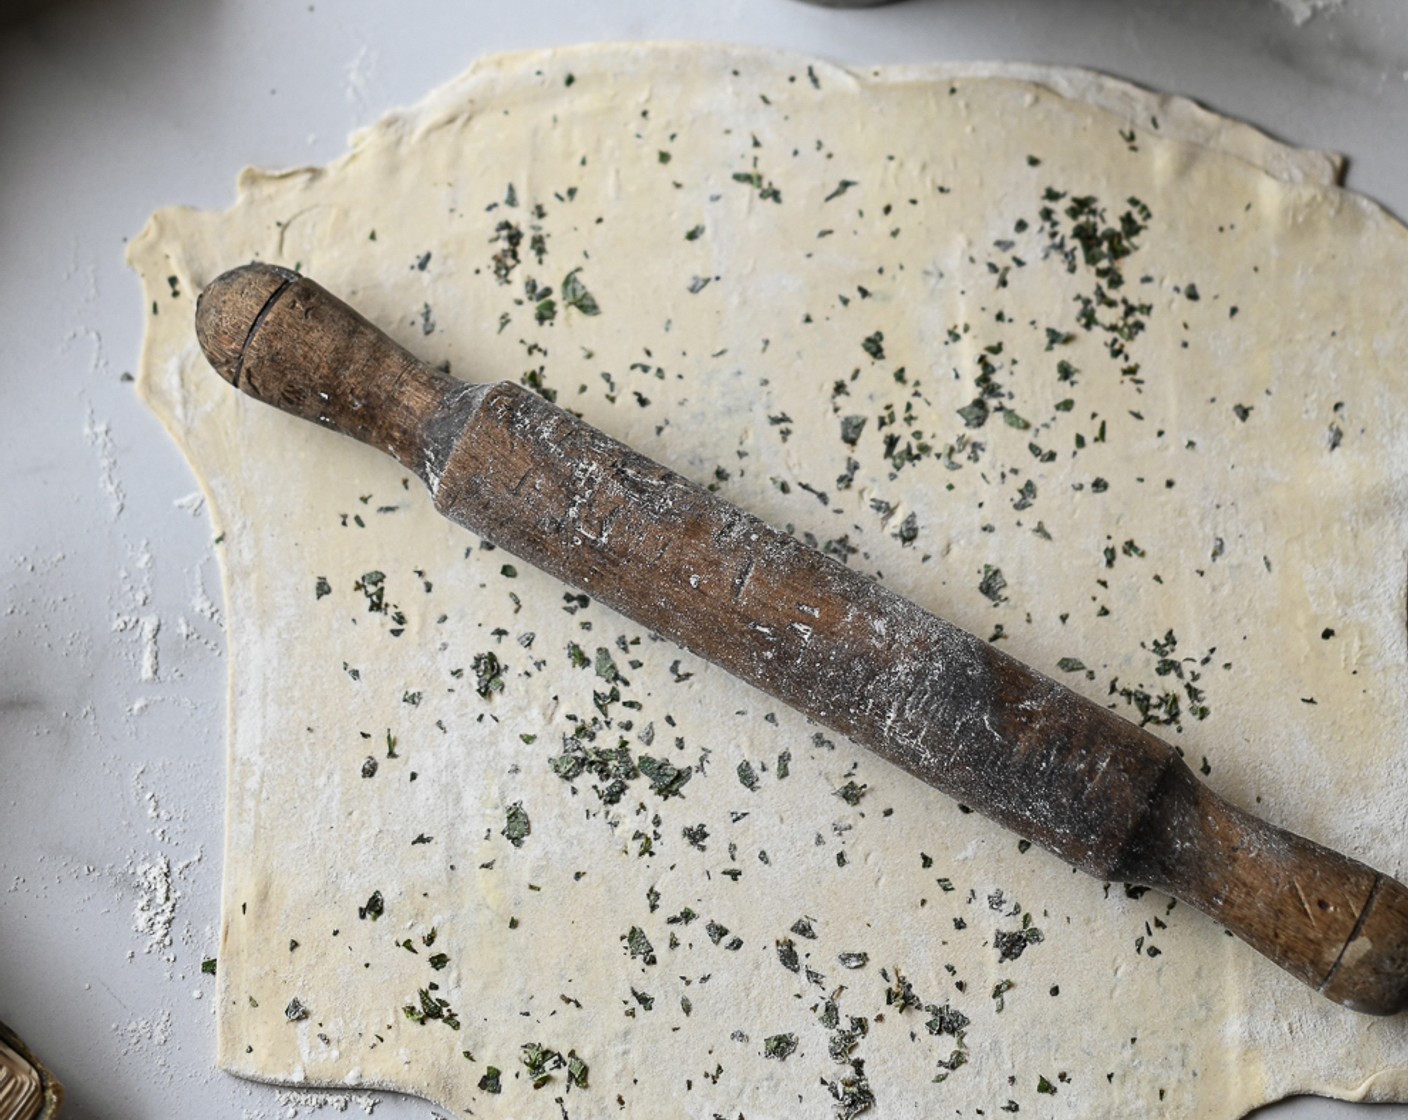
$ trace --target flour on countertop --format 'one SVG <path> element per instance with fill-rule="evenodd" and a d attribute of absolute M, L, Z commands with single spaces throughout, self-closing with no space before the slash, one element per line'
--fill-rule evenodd
<path fill-rule="evenodd" d="M 117 459 L 109 421 L 99 420 L 90 405 L 84 424 L 84 437 L 98 456 L 100 488 L 108 496 L 111 519 L 116 520 L 125 508 L 126 496 L 117 472 Z"/>
<path fill-rule="evenodd" d="M 172 942 L 171 930 L 175 919 L 178 893 L 173 885 L 170 859 L 164 855 L 138 864 L 134 870 L 138 899 L 133 912 L 133 931 L 146 939 L 143 952 L 150 954 L 170 949 Z"/>
<path fill-rule="evenodd" d="M 208 567 L 214 567 L 214 557 L 211 556 L 202 561 L 191 573 L 193 588 L 191 603 L 192 610 L 201 618 L 213 623 L 219 631 L 223 631 L 224 625 L 222 608 L 209 593 L 206 584 Z"/>
<path fill-rule="evenodd" d="M 124 1058 L 141 1062 L 144 1069 L 170 1080 L 172 1074 L 170 1050 L 173 1042 L 173 1016 L 170 1010 L 164 1008 L 150 1015 L 136 1018 L 123 1023 L 113 1023 L 111 1028 L 120 1041 Z"/>
<path fill-rule="evenodd" d="M 174 501 L 175 507 L 189 513 L 193 516 L 199 517 L 203 514 L 205 506 L 205 497 L 200 491 L 195 491 Z"/>
<path fill-rule="evenodd" d="M 375 79 L 378 60 L 377 51 L 367 43 L 363 43 L 359 48 L 351 63 L 346 67 L 345 97 L 348 102 L 357 109 L 359 117 L 366 108 L 368 101 L 368 87 Z"/>
<path fill-rule="evenodd" d="M 155 683 L 159 680 L 160 658 L 158 639 L 161 629 L 160 615 L 147 614 L 140 616 L 119 615 L 112 623 L 112 633 L 119 635 L 135 633 L 139 642 L 138 677 L 144 683 Z"/>
<path fill-rule="evenodd" d="M 369 1093 L 345 1093 L 280 1089 L 275 1094 L 281 1107 L 286 1110 L 279 1115 L 287 1120 L 324 1111 L 344 1113 L 355 1107 L 365 1114 L 370 1115 L 374 1113 L 379 1103 L 379 1097 Z"/>
<path fill-rule="evenodd" d="M 1345 0 L 1275 0 L 1291 17 L 1297 26 L 1303 25 L 1318 15 L 1337 11 L 1344 7 Z"/>

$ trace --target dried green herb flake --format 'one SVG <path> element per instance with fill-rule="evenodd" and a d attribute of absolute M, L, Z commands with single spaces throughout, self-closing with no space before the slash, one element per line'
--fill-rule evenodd
<path fill-rule="evenodd" d="M 764 1057 L 768 1059 L 783 1061 L 797 1049 L 798 1042 L 795 1034 L 785 1033 L 767 1037 L 764 1042 Z"/>
<path fill-rule="evenodd" d="M 524 841 L 531 832 L 531 822 L 520 801 L 508 807 L 506 811 L 506 824 L 501 833 L 515 848 L 522 847 Z"/>

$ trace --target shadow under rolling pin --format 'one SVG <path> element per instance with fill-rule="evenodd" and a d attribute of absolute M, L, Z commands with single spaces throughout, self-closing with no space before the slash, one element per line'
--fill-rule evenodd
<path fill-rule="evenodd" d="M 384 450 L 427 483 L 440 513 L 906 769 L 926 782 L 1100 879 L 1146 883 L 1206 913 L 1284 969 L 1329 998 L 1357 1011 L 1390 1015 L 1408 1007 L 1408 888 L 1379 872 L 1231 806 L 1198 780 L 1173 749 L 1149 733 L 670 471 L 514 383 L 466 384 L 421 362 L 320 286 L 292 271 L 256 263 L 229 271 L 207 286 L 198 303 L 195 326 L 203 351 L 220 375 L 250 396 Z"/>

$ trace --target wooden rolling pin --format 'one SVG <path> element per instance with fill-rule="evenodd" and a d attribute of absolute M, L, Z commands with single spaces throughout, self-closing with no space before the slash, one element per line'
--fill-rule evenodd
<path fill-rule="evenodd" d="M 619 443 L 515 383 L 465 384 L 421 362 L 320 286 L 294 272 L 256 263 L 223 274 L 203 292 L 196 311 L 196 333 L 211 364 L 232 385 L 265 402 L 385 450 L 427 483 L 440 513 L 897 764 L 919 778 L 1100 879 L 1144 883 L 1195 906 L 1326 997 L 1359 1011 L 1388 1015 L 1408 1007 L 1408 889 L 1384 874 L 1243 812 L 1204 787 L 1168 744 Z"/>

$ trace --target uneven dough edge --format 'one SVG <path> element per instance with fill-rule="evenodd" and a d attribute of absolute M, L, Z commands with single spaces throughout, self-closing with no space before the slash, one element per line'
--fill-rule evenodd
<path fill-rule="evenodd" d="M 1290 181 L 1329 185 L 1338 173 L 1332 157 L 1300 152 L 1266 138 L 1247 126 L 1219 127 L 1212 115 L 1181 99 L 1167 99 L 1085 71 L 1059 71 L 1050 75 L 1049 89 L 1077 91 L 1107 111 L 1134 121 L 1138 114 L 1159 112 L 1164 121 L 1183 113 L 1188 116 L 1186 140 L 1224 151 Z M 329 166 L 331 170 L 358 156 L 361 148 L 385 133 L 403 129 L 417 135 L 452 122 L 479 80 L 499 68 L 526 61 L 571 58 L 574 51 L 551 51 L 484 60 L 446 89 L 411 109 L 392 114 L 354 139 L 352 150 Z M 144 277 L 149 301 L 162 299 L 162 269 L 152 257 L 161 242 L 160 214 L 132 244 L 127 259 Z M 921 81 L 976 74 L 982 67 L 887 68 L 878 79 L 873 71 L 847 70 L 858 81 Z M 145 342 L 140 389 L 180 442 L 180 429 L 174 422 L 180 404 L 161 397 L 154 387 L 145 350 L 152 340 L 151 334 Z M 1389 1094 L 1404 1092 L 1405 1072 L 1385 1070 L 1346 1095 L 1347 1099 L 1388 1099 Z M 292 177 L 322 175 L 322 169 L 308 168 L 275 173 L 248 171 L 240 177 L 240 206 L 248 193 Z M 997 66 L 997 77 L 1032 81 L 1042 72 L 1039 68 Z M 220 495 L 201 480 L 218 534 L 222 528 Z M 228 569 L 222 558 L 222 584 L 229 603 Z M 579 49 L 593 53 L 623 48 L 592 47 Z M 778 57 L 775 52 L 757 51 L 758 56 Z M 694 48 L 683 46 L 640 50 Z M 236 659 L 231 651 L 232 677 Z M 234 712 L 234 693 L 229 712 Z"/>
<path fill-rule="evenodd" d="M 347 152 L 324 165 L 298 165 L 281 169 L 246 167 L 237 175 L 237 199 L 227 213 L 237 208 L 246 193 L 265 183 L 330 173 L 358 155 L 361 149 L 383 134 L 402 131 L 414 137 L 448 124 L 453 119 L 473 110 L 476 87 L 507 71 L 601 54 L 715 53 L 739 61 L 768 59 L 804 68 L 809 65 L 849 82 L 881 84 L 938 82 L 956 78 L 996 78 L 1044 88 L 1070 100 L 1081 101 L 1143 128 L 1156 120 L 1163 135 L 1234 156 L 1285 182 L 1339 186 L 1346 162 L 1340 154 L 1297 147 L 1279 140 L 1250 124 L 1209 110 L 1190 97 L 1160 92 L 1125 79 L 1081 67 L 994 61 L 957 61 L 870 66 L 839 64 L 779 49 L 704 42 L 662 41 L 641 43 L 600 43 L 499 53 L 475 59 L 465 71 L 410 106 L 390 110 L 372 124 L 350 133 Z M 142 251 L 140 239 L 152 235 L 149 224 L 127 249 L 127 262 L 134 267 Z"/>

